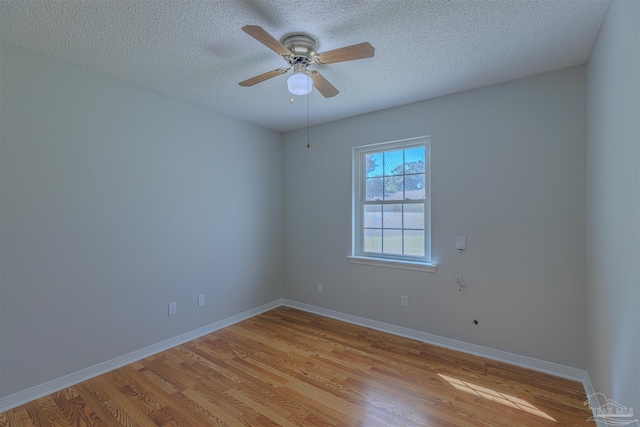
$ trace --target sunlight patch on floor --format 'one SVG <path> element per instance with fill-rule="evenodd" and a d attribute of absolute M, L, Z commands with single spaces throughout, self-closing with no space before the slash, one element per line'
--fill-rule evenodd
<path fill-rule="evenodd" d="M 403 420 L 413 426 L 427 426 L 432 425 L 429 421 L 428 414 L 423 413 L 410 403 L 402 399 L 395 398 L 391 393 L 380 393 L 374 390 L 370 390 L 363 395 L 366 397 L 363 425 L 380 425 L 381 421 L 388 420 L 390 416 Z"/>
<path fill-rule="evenodd" d="M 461 380 L 456 378 L 441 374 L 437 374 L 458 390 L 467 392 L 504 405 L 516 409 L 526 412 L 551 421 L 557 422 L 555 419 L 528 402 L 520 398 L 466 381 Z"/>

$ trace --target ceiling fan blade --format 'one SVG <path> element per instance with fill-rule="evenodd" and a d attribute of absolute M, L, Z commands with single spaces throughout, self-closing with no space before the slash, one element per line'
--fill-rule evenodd
<path fill-rule="evenodd" d="M 238 84 L 244 87 L 248 87 L 260 83 L 269 79 L 286 73 L 289 70 L 284 68 L 279 68 L 274 70 L 264 73 L 241 82 Z"/>
<path fill-rule="evenodd" d="M 275 52 L 282 56 L 291 56 L 292 52 L 283 45 L 260 26 L 249 25 L 245 25 L 242 30 Z"/>
<path fill-rule="evenodd" d="M 375 49 L 372 45 L 367 42 L 357 44 L 324 52 L 318 54 L 317 58 L 320 64 L 329 64 L 366 58 L 373 57 Z"/>
<path fill-rule="evenodd" d="M 319 73 L 316 71 L 311 71 L 309 76 L 313 79 L 314 86 L 325 98 L 329 98 L 334 96 L 338 94 L 339 92 L 334 86 Z"/>

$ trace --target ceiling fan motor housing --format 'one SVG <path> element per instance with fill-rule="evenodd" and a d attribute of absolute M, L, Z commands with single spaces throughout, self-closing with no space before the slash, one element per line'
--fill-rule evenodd
<path fill-rule="evenodd" d="M 284 58 L 292 65 L 299 63 L 301 63 L 306 66 L 314 61 L 314 59 L 317 55 L 317 44 L 315 40 L 308 35 L 300 33 L 284 36 L 281 42 L 285 47 L 291 51 L 294 55 Z"/>

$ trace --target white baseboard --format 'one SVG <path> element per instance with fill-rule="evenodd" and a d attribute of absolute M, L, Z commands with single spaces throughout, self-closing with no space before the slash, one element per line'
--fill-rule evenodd
<path fill-rule="evenodd" d="M 525 356 L 515 354 L 478 345 L 439 336 L 386 323 L 347 314 L 307 304 L 285 299 L 283 305 L 317 314 L 380 331 L 451 349 L 526 368 L 583 383 L 589 379 L 586 371 Z"/>
<path fill-rule="evenodd" d="M 597 392 L 596 391 L 592 383 L 588 374 L 583 382 L 584 387 L 586 396 L 590 396 Z M 595 423 L 596 427 L 608 427 L 608 425 L 601 419 L 595 416 L 597 415 L 595 408 L 591 408 Z M 604 403 L 599 401 L 599 396 L 596 394 L 595 398 L 598 403 L 596 407 Z"/>
<path fill-rule="evenodd" d="M 94 377 L 121 367 L 179 345 L 265 312 L 282 305 L 283 300 L 279 299 L 263 305 L 229 317 L 186 333 L 98 364 L 64 376 L 0 399 L 0 412 L 6 411 Z"/>

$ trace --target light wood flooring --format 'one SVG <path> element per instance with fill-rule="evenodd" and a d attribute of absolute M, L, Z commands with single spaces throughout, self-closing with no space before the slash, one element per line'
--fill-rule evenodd
<path fill-rule="evenodd" d="M 0 414 L 0 426 L 359 426 L 556 426 L 592 426 L 582 384 L 541 373 L 403 338 L 285 307 L 280 307 L 268 312 Z"/>

